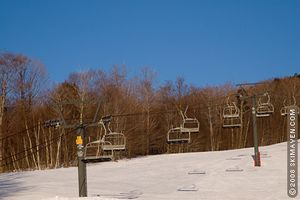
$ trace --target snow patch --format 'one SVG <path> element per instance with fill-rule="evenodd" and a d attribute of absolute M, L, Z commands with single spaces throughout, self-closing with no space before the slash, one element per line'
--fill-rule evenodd
<path fill-rule="evenodd" d="M 217 199 L 228 200 L 249 200 L 258 199 L 281 200 L 289 199 L 286 190 L 286 158 L 287 154 L 286 150 L 287 142 L 269 146 L 261 147 L 261 160 L 263 164 L 261 167 L 254 167 L 252 158 L 253 148 L 241 149 L 226 151 L 204 152 L 177 154 L 167 154 L 143 157 L 115 162 L 100 163 L 87 165 L 87 180 L 89 197 L 83 198 L 78 198 L 78 170 L 76 167 L 51 170 L 21 172 L 0 174 L 0 200 L 7 200 L 114 200 L 123 199 L 154 200 L 193 200 L 198 199 L 213 200 Z M 242 158 L 238 160 L 226 160 L 226 158 Z M 189 175 L 193 173 L 196 175 Z"/>
<path fill-rule="evenodd" d="M 109 198 L 93 197 L 82 197 L 78 198 L 80 197 L 75 198 L 71 198 L 61 197 L 55 196 L 57 197 L 45 199 L 42 200 L 117 200 L 115 199 Z"/>

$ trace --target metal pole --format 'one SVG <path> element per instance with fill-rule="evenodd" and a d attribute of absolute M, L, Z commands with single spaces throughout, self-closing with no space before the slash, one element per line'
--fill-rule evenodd
<path fill-rule="evenodd" d="M 254 148 L 254 161 L 255 161 L 254 165 L 257 166 L 261 166 L 260 159 L 260 155 L 258 145 L 258 136 L 257 132 L 256 115 L 256 97 L 254 94 L 252 97 L 252 116 L 253 128 L 253 132 Z"/>
<path fill-rule="evenodd" d="M 78 130 L 78 131 L 80 135 L 77 139 L 77 146 L 78 164 L 78 172 L 79 190 L 79 197 L 87 197 L 87 177 L 86 168 L 86 164 L 87 163 L 83 162 L 84 156 L 84 128 L 81 126 Z"/>

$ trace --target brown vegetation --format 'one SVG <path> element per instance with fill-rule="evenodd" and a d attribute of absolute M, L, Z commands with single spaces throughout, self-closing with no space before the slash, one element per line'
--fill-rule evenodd
<path fill-rule="evenodd" d="M 133 157 L 152 154 L 162 154 L 167 152 L 166 134 L 171 126 L 180 124 L 181 119 L 178 110 L 183 110 L 189 105 L 188 115 L 197 118 L 200 123 L 200 133 L 193 133 L 191 143 L 186 145 L 172 145 L 170 152 L 183 151 L 187 152 L 204 151 L 214 151 L 248 147 L 253 146 L 251 119 L 251 100 L 238 99 L 235 95 L 239 89 L 229 83 L 218 87 L 208 87 L 200 88 L 192 86 L 186 84 L 183 78 L 179 78 L 174 82 L 167 82 L 158 88 L 154 88 L 155 73 L 149 68 L 142 69 L 140 77 L 128 78 L 125 67 L 114 66 L 110 72 L 105 72 L 100 69 L 71 74 L 66 81 L 46 91 L 43 85 L 46 81 L 44 66 L 24 56 L 4 52 L 0 57 L 0 135 L 1 141 L 0 146 L 1 168 L 5 171 L 52 168 L 75 165 L 76 161 L 76 130 L 71 128 L 57 127 L 44 127 L 43 124 L 46 120 L 63 117 L 68 124 L 90 123 L 95 119 L 99 120 L 101 116 L 114 115 L 111 129 L 125 133 L 127 140 L 127 151 L 119 156 Z M 294 104 L 293 96 L 300 103 L 300 76 L 296 76 L 265 81 L 264 84 L 245 88 L 249 94 L 258 94 L 268 91 L 271 96 L 271 103 L 275 106 L 275 111 L 270 117 L 258 119 L 259 145 L 267 145 L 282 142 L 286 140 L 285 126 L 287 118 L 279 114 L 285 100 L 286 105 Z M 223 128 L 223 109 L 226 105 L 226 100 L 229 95 L 236 102 L 241 111 L 242 123 L 241 128 Z M 102 127 L 91 127 L 86 129 L 86 142 L 98 139 L 103 132 Z M 99 114 L 95 116 L 99 104 Z"/>

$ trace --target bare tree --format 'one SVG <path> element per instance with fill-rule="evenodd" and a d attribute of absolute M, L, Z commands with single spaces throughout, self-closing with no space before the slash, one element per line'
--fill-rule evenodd
<path fill-rule="evenodd" d="M 0 98 L 0 138 L 4 138 L 3 129 L 3 119 L 5 110 L 4 109 L 6 105 L 8 94 L 10 90 L 10 85 L 12 81 L 13 77 L 13 73 L 15 68 L 14 65 L 14 55 L 9 53 L 4 53 L 0 55 L 0 86 L 1 88 L 0 93 L 1 91 Z M 1 139 L 0 146 L 0 158 L 4 158 L 3 151 L 3 142 Z M 0 173 L 2 170 L 2 164 L 0 161 Z"/>
<path fill-rule="evenodd" d="M 144 67 L 146 68 L 142 68 L 141 72 L 140 89 L 141 99 L 143 107 L 143 109 L 146 113 L 146 120 L 145 118 L 146 125 L 145 140 L 145 145 L 146 155 L 150 154 L 149 153 L 150 145 L 150 137 L 151 131 L 154 127 L 156 124 L 154 119 L 151 119 L 150 113 L 155 99 L 155 92 L 153 86 L 153 82 L 155 78 L 155 72 L 153 72 L 150 68 Z"/>

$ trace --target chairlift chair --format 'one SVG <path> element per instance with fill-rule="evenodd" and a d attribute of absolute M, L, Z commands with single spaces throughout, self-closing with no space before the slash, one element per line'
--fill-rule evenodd
<path fill-rule="evenodd" d="M 199 132 L 199 121 L 195 118 L 185 118 L 184 120 L 183 118 L 183 123 L 181 125 L 181 131 L 184 132 L 191 132 L 189 133 Z"/>
<path fill-rule="evenodd" d="M 240 111 L 238 107 L 236 106 L 235 102 L 232 102 L 231 106 L 227 100 L 227 105 L 223 110 L 223 126 L 224 128 L 228 128 L 241 127 L 242 124 L 241 123 Z"/>
<path fill-rule="evenodd" d="M 272 104 L 264 105 L 262 105 L 262 104 L 258 106 L 256 112 L 256 116 L 259 117 L 269 117 L 271 114 L 272 113 L 274 112 L 274 108 Z"/>
<path fill-rule="evenodd" d="M 267 96 L 267 101 L 262 103 L 261 100 L 261 98 L 259 99 L 257 108 L 256 109 L 256 116 L 259 117 L 269 117 L 274 111 L 274 107 L 270 102 L 270 95 L 267 93 L 264 95 Z"/>
<path fill-rule="evenodd" d="M 109 151 L 104 149 L 105 145 L 106 147 L 112 144 L 107 141 L 104 141 L 98 140 L 86 144 L 84 151 L 84 159 L 83 161 L 87 163 L 96 162 L 100 162 L 111 161 L 113 158 L 113 153 L 115 153 L 111 150 Z"/>
<path fill-rule="evenodd" d="M 283 103 L 284 106 L 281 108 L 280 112 L 282 116 L 286 116 L 287 115 L 289 111 L 288 110 L 288 106 L 284 103 L 286 103 L 286 98 Z M 296 106 L 296 100 L 294 96 L 293 97 L 294 102 L 293 106 Z M 299 109 L 297 106 L 297 112 L 299 115 Z"/>
<path fill-rule="evenodd" d="M 175 127 L 177 128 L 172 128 L 168 131 L 167 136 L 167 143 L 172 144 L 177 144 L 190 143 L 191 139 L 191 133 L 189 132 L 182 132 L 182 128 L 180 127 Z"/>
<path fill-rule="evenodd" d="M 180 127 L 181 128 L 181 132 L 187 132 L 192 133 L 199 132 L 199 120 L 198 122 L 197 118 L 188 118 L 186 113 L 188 108 L 187 106 L 186 109 L 184 113 L 181 110 L 180 113 L 182 117 L 183 121 Z"/>
<path fill-rule="evenodd" d="M 112 131 L 110 128 L 111 116 L 107 117 L 105 117 L 100 120 L 99 123 L 100 124 L 103 126 L 104 130 L 104 134 L 101 140 L 107 142 L 109 143 L 104 143 L 103 148 L 105 151 L 108 150 L 126 150 L 126 138 L 124 134 L 123 133 L 113 132 Z"/>
<path fill-rule="evenodd" d="M 113 132 L 106 135 L 104 135 L 103 140 L 109 143 L 107 143 L 103 145 L 103 150 L 125 150 L 126 148 L 126 139 L 124 134 L 120 133 Z"/>
<path fill-rule="evenodd" d="M 104 116 L 99 122 L 99 124 L 103 126 L 104 130 L 104 133 L 101 139 L 89 143 L 85 146 L 84 157 L 84 161 L 87 162 L 99 162 L 110 161 L 113 159 L 114 155 L 114 151 L 123 150 L 127 149 L 126 148 L 126 139 L 124 134 L 122 133 L 112 132 L 109 126 L 110 122 L 111 122 L 112 118 L 111 116 Z"/>

